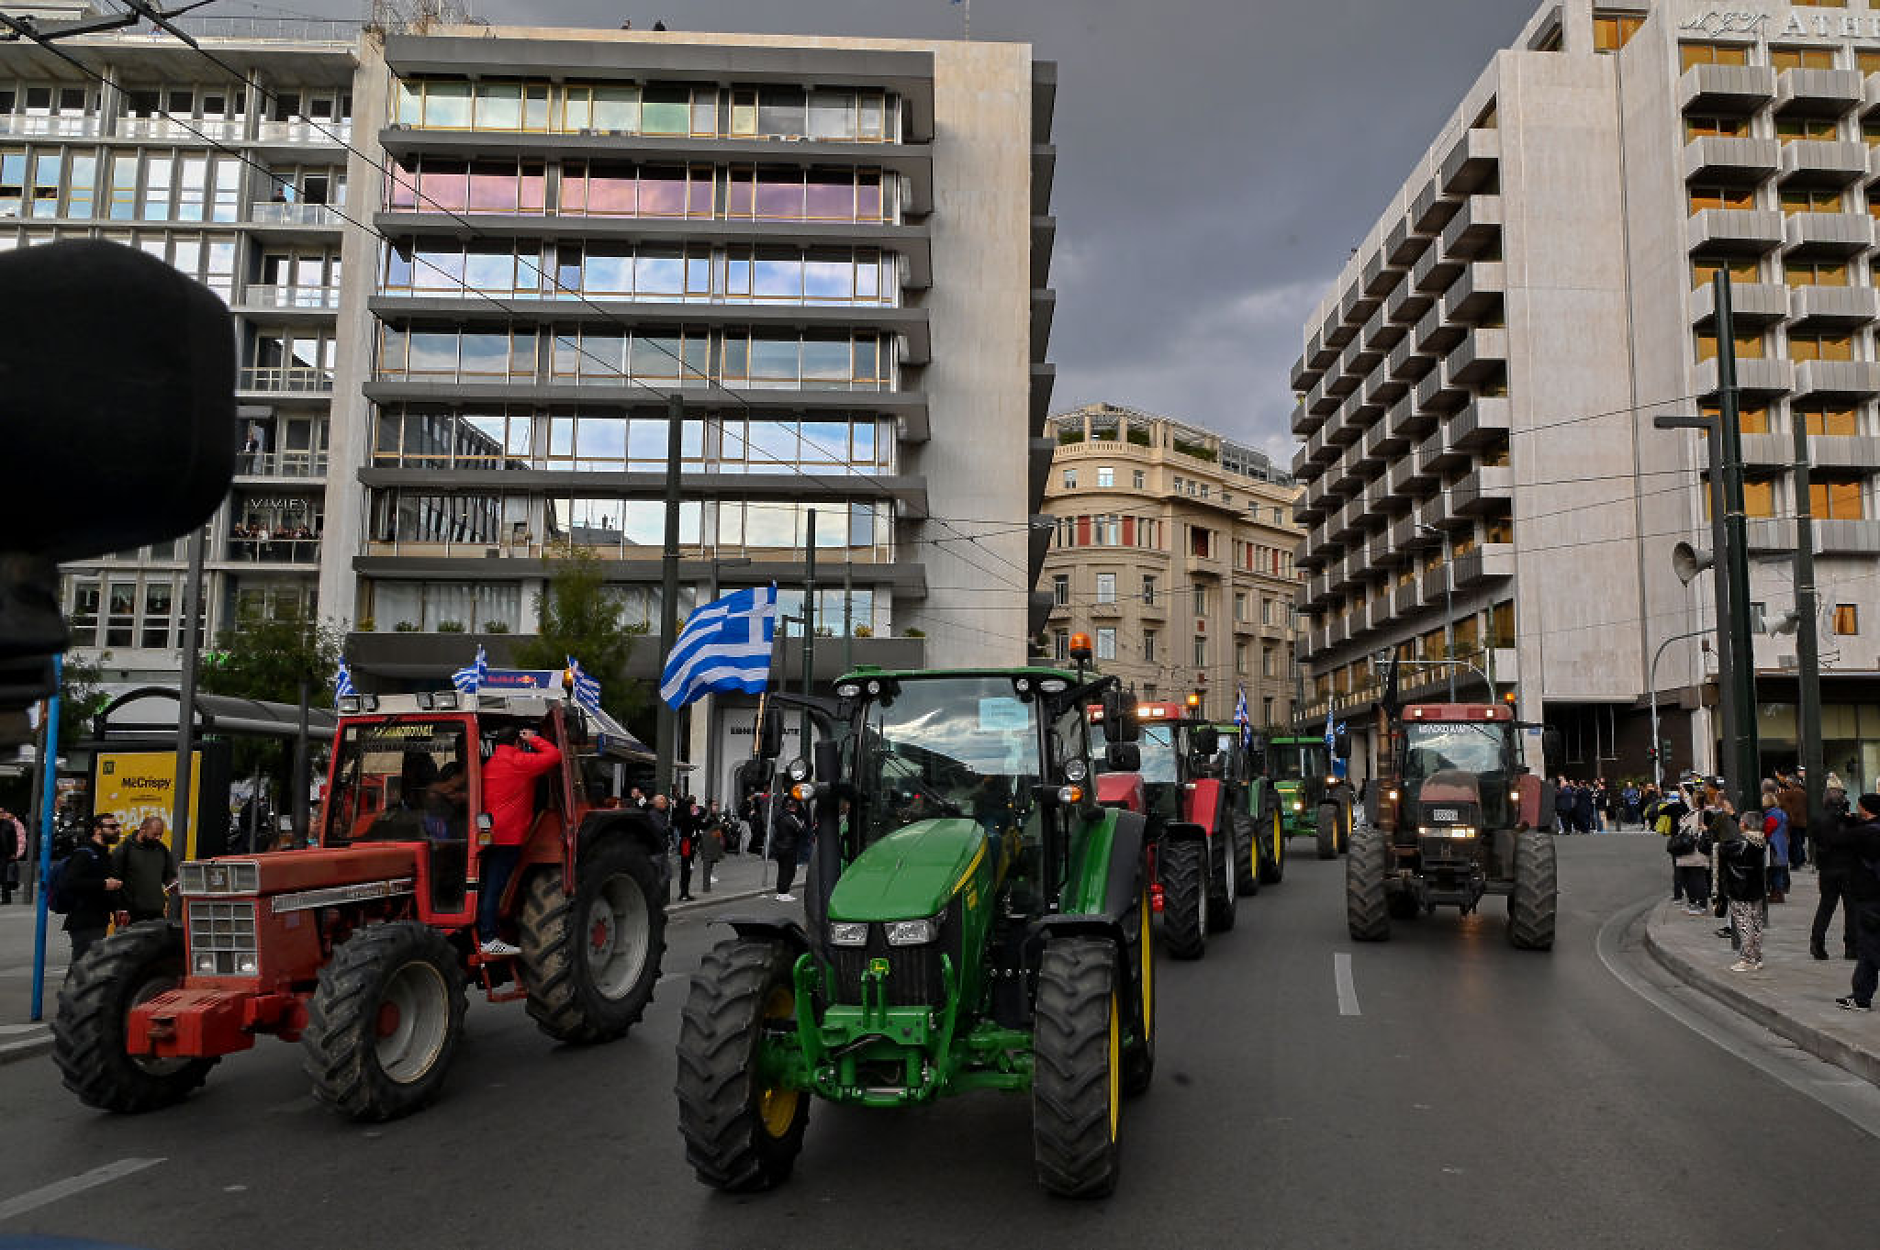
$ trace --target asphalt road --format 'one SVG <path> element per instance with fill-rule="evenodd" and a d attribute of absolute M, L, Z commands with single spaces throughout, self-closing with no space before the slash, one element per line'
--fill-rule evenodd
<path fill-rule="evenodd" d="M 187 1104 L 149 1117 L 116 1119 L 80 1108 L 59 1086 L 49 1059 L 0 1067 L 0 1247 L 31 1245 L 39 1233 L 158 1248 L 394 1246 L 410 1250 L 489 1246 L 1010 1246 L 1563 1247 L 1871 1246 L 1880 1223 L 1880 1141 L 1855 1123 L 1874 1090 L 1829 1078 L 1800 1093 L 1779 1065 L 1810 1062 L 1733 1031 L 1719 1044 L 1628 988 L 1601 959 L 1597 941 L 1637 980 L 1639 959 L 1606 923 L 1661 889 L 1663 855 L 1655 840 L 1611 836 L 1563 839 L 1560 941 L 1552 955 L 1517 952 L 1505 943 L 1499 899 L 1481 916 L 1400 923 L 1388 945 L 1350 944 L 1342 918 L 1342 864 L 1294 858 L 1286 881 L 1241 904 L 1240 924 L 1196 964 L 1161 964 L 1159 1066 L 1153 1089 L 1126 1109 L 1123 1184 L 1114 1199 L 1093 1205 L 1049 1199 L 1031 1180 L 1027 1100 L 989 1093 L 907 1113 L 816 1106 L 795 1179 L 774 1194 L 732 1199 L 699 1187 L 684 1164 L 675 1124 L 673 1041 L 684 980 L 713 934 L 697 913 L 673 925 L 665 980 L 648 1022 L 622 1043 L 596 1049 L 555 1048 L 515 1006 L 472 1005 L 469 1035 L 443 1102 L 409 1120 L 364 1129 L 314 1107 L 298 1070 L 299 1047 L 271 1042 L 225 1061 Z M 1339 953 L 1350 956 L 1345 995 L 1337 975 Z"/>

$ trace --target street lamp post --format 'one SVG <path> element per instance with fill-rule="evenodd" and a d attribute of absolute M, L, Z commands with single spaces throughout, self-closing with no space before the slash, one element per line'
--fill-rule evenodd
<path fill-rule="evenodd" d="M 1453 560 L 1453 544 L 1448 532 L 1423 523 L 1417 523 L 1418 530 L 1440 537 L 1443 541 L 1445 553 L 1445 649 L 1452 660 L 1455 656 L 1453 598 L 1454 579 Z M 1448 697 L 1451 704 L 1455 703 L 1457 698 L 1455 668 L 1452 664 L 1448 671 Z"/>
<path fill-rule="evenodd" d="M 706 774 L 704 780 L 707 799 L 713 797 L 718 779 L 719 757 L 719 739 L 717 721 L 716 695 L 707 695 L 709 711 L 706 715 Z M 747 557 L 719 558 L 714 556 L 710 562 L 709 575 L 709 601 L 716 601 L 720 596 L 720 571 L 725 568 L 741 568 L 751 566 L 752 560 Z"/>

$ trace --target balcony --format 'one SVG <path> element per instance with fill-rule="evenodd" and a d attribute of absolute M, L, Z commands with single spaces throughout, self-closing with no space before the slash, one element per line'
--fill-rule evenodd
<path fill-rule="evenodd" d="M 1417 579 L 1413 579 L 1395 587 L 1392 593 L 1392 604 L 1394 616 L 1405 617 L 1416 612 L 1422 603 L 1421 589 Z"/>
<path fill-rule="evenodd" d="M 333 372 L 330 368 L 303 366 L 244 366 L 238 372 L 238 391 L 280 394 L 302 394 L 331 393 L 333 389 Z"/>
<path fill-rule="evenodd" d="M 1462 270 L 1464 262 L 1461 258 L 1444 255 L 1443 249 L 1433 247 L 1425 252 L 1412 267 L 1410 285 L 1419 292 L 1433 297 L 1439 295 L 1451 285 Z"/>
<path fill-rule="evenodd" d="M 1503 225 L 1503 203 L 1500 195 L 1472 195 L 1446 227 L 1442 236 L 1442 251 L 1445 259 L 1470 259 L 1498 243 Z"/>
<path fill-rule="evenodd" d="M 1439 479 L 1448 469 L 1467 464 L 1470 459 L 1469 453 L 1453 445 L 1446 427 L 1438 429 L 1420 444 L 1416 453 L 1419 474 Z"/>
<path fill-rule="evenodd" d="M 352 123 L 346 120 L 323 122 L 266 120 L 259 124 L 257 139 L 260 143 L 269 145 L 278 144 L 297 148 L 310 145 L 324 145 L 343 148 L 351 143 Z"/>
<path fill-rule="evenodd" d="M 1403 271 L 1391 263 L 1381 249 L 1372 252 L 1365 262 L 1361 280 L 1365 291 L 1370 297 L 1380 299 L 1402 278 Z"/>
<path fill-rule="evenodd" d="M 1452 383 L 1474 385 L 1506 369 L 1508 353 L 1507 330 L 1499 328 L 1472 329 L 1443 362 L 1445 375 Z"/>
<path fill-rule="evenodd" d="M 1460 206 L 1458 195 L 1453 195 L 1440 189 L 1435 179 L 1431 178 L 1425 182 L 1412 200 L 1409 219 L 1413 230 L 1428 235 L 1438 235 Z"/>
<path fill-rule="evenodd" d="M 1453 575 L 1457 588 L 1472 586 L 1489 581 L 1511 578 L 1516 574 L 1515 548 L 1512 544 L 1491 543 L 1480 545 L 1474 550 L 1457 556 L 1452 565 Z"/>
<path fill-rule="evenodd" d="M 1419 319 L 1432 301 L 1432 295 L 1415 289 L 1414 280 L 1400 284 L 1391 291 L 1384 302 L 1384 311 L 1387 318 L 1397 325 L 1412 325 Z"/>
<path fill-rule="evenodd" d="M 1750 518 L 1746 524 L 1747 547 L 1752 554 L 1772 554 L 1793 552 L 1797 546 L 1795 521 L 1791 518 Z"/>
<path fill-rule="evenodd" d="M 238 142 L 244 139 L 245 124 L 239 120 L 209 119 L 180 119 L 173 121 L 167 117 L 138 118 L 122 117 L 117 120 L 115 138 L 126 139 L 159 139 L 186 142 Z"/>
<path fill-rule="evenodd" d="M 1444 319 L 1449 321 L 1472 322 L 1482 317 L 1503 300 L 1505 293 L 1505 265 L 1500 262 L 1476 262 L 1467 266 L 1443 296 L 1441 308 Z"/>
<path fill-rule="evenodd" d="M 1226 571 L 1226 561 L 1218 556 L 1199 554 L 1191 550 L 1185 554 L 1183 566 L 1184 572 L 1191 577 L 1200 576 L 1222 577 Z"/>
<path fill-rule="evenodd" d="M 1808 258 L 1848 258 L 1870 250 L 1875 246 L 1874 222 L 1868 215 L 1853 213 L 1808 213 L 1791 214 L 1786 221 L 1784 236 L 1784 254 Z"/>
<path fill-rule="evenodd" d="M 1291 419 L 1291 429 L 1293 434 L 1300 437 L 1307 437 L 1323 425 L 1323 417 L 1315 413 L 1302 400 L 1296 404 Z"/>
<path fill-rule="evenodd" d="M 1404 455 L 1390 466 L 1388 477 L 1393 494 L 1400 499 L 1411 501 L 1423 494 L 1437 481 L 1436 477 L 1422 465 L 1418 456 L 1412 452 Z"/>
<path fill-rule="evenodd" d="M 1360 393 L 1361 407 L 1378 412 L 1385 410 L 1406 392 L 1408 382 L 1394 377 L 1387 360 L 1379 363 L 1366 378 Z"/>
<path fill-rule="evenodd" d="M 1337 355 L 1336 349 L 1327 345 L 1324 340 L 1323 329 L 1313 329 L 1307 341 L 1306 350 L 1306 358 L 1309 368 L 1321 371 L 1328 368 L 1336 361 Z"/>
<path fill-rule="evenodd" d="M 22 116 L 0 115 L 0 135 L 23 137 L 45 136 L 52 137 L 90 137 L 102 134 L 102 119 L 95 115 L 46 116 Z"/>
<path fill-rule="evenodd" d="M 1354 282 L 1352 286 L 1346 288 L 1341 298 L 1339 309 L 1339 315 L 1346 324 L 1353 327 L 1361 325 L 1379 305 L 1379 299 L 1371 295 L 1360 285 Z"/>
<path fill-rule="evenodd" d="M 1776 74 L 1772 67 L 1700 64 L 1686 71 L 1678 82 L 1679 109 L 1684 112 L 1717 113 L 1741 115 L 1753 112 L 1772 101 L 1776 94 Z"/>
<path fill-rule="evenodd" d="M 1869 153 L 1865 143 L 1827 140 L 1793 140 L 1781 146 L 1780 176 L 1783 186 L 1840 189 L 1864 178 L 1868 172 Z"/>
<path fill-rule="evenodd" d="M 1292 390 L 1296 393 L 1303 393 L 1317 378 L 1317 372 L 1308 368 L 1305 358 L 1302 354 L 1294 363 L 1290 372 L 1290 383 Z"/>
<path fill-rule="evenodd" d="M 1404 328 L 1389 320 L 1381 306 L 1367 320 L 1361 332 L 1361 340 L 1368 352 L 1387 353 L 1405 334 Z"/>
<path fill-rule="evenodd" d="M 1453 417 L 1449 424 L 1450 439 L 1457 448 L 1471 451 L 1481 447 L 1507 443 L 1512 431 L 1511 403 L 1505 398 L 1475 398 Z"/>
<path fill-rule="evenodd" d="M 1744 138 L 1721 136 L 1700 136 L 1686 143 L 1683 154 L 1683 176 L 1687 182 L 1701 179 L 1729 182 L 1759 181 L 1776 173 L 1780 165 L 1781 157 L 1777 141 L 1770 139 Z"/>
<path fill-rule="evenodd" d="M 1114 600 L 1092 602 L 1087 609 L 1092 619 L 1119 619 L 1124 614 L 1121 605 Z"/>
<path fill-rule="evenodd" d="M 1880 314 L 1880 293 L 1870 286 L 1849 287 L 1805 286 L 1794 289 L 1791 301 L 1792 311 L 1797 327 L 1806 326 L 1814 328 L 1853 328 L 1873 322 Z"/>
<path fill-rule="evenodd" d="M 1420 381 L 1415 390 L 1415 401 L 1419 411 L 1431 415 L 1451 413 L 1470 399 L 1468 391 L 1448 376 L 1446 370 L 1440 369 L 1433 372 Z"/>
<path fill-rule="evenodd" d="M 1816 520 L 1812 527 L 1812 539 L 1817 555 L 1850 555 L 1871 557 L 1880 550 L 1880 520 L 1864 519 L 1860 520 Z"/>
<path fill-rule="evenodd" d="M 1407 385 L 1428 372 L 1436 363 L 1435 358 L 1417 352 L 1414 337 L 1407 335 L 1394 346 L 1387 359 L 1386 366 L 1393 381 Z"/>
<path fill-rule="evenodd" d="M 1456 518 L 1450 504 L 1449 491 L 1441 490 L 1419 504 L 1415 514 L 1419 526 L 1428 526 L 1440 529 L 1455 528 Z"/>
<path fill-rule="evenodd" d="M 1407 506 L 1408 501 L 1402 500 L 1392 492 L 1387 477 L 1382 474 L 1366 483 L 1362 495 L 1362 502 L 1368 516 L 1375 518 L 1386 516 L 1401 506 Z M 1374 543 L 1381 540 L 1373 538 Z"/>
<path fill-rule="evenodd" d="M 1440 165 L 1439 182 L 1445 194 L 1468 195 L 1495 177 L 1501 152 L 1499 130 L 1470 129 L 1461 136 L 1444 156 Z"/>
<path fill-rule="evenodd" d="M 1731 283 L 1732 316 L 1739 328 L 1763 327 L 1785 319 L 1790 311 L 1790 289 L 1781 283 Z M 1709 333 L 1715 325 L 1715 290 L 1712 284 L 1707 283 L 1693 290 L 1692 311 L 1694 327 Z"/>
<path fill-rule="evenodd" d="M 250 205 L 249 219 L 253 224 L 291 227 L 338 228 L 343 225 L 340 215 L 333 206 L 322 204 L 267 202 L 255 202 Z"/>
<path fill-rule="evenodd" d="M 1880 363 L 1863 361 L 1809 360 L 1800 362 L 1795 367 L 1795 393 L 1797 397 L 1812 396 L 1827 399 L 1844 399 L 1861 400 L 1880 395 Z"/>
<path fill-rule="evenodd" d="M 1688 250 L 1737 254 L 1763 254 L 1782 246 L 1785 237 L 1783 214 L 1772 211 L 1710 208 L 1695 213 L 1687 222 L 1686 241 Z"/>
<path fill-rule="evenodd" d="M 1782 71 L 1777 75 L 1775 101 L 1776 112 L 1819 116 L 1840 116 L 1864 102 L 1864 76 L 1857 71 L 1796 68 Z"/>
<path fill-rule="evenodd" d="M 1405 212 L 1399 215 L 1387 234 L 1384 244 L 1384 253 L 1393 266 L 1408 267 L 1433 243 L 1431 237 L 1413 228 L 1409 213 Z"/>
<path fill-rule="evenodd" d="M 235 469 L 236 478 L 305 480 L 324 477 L 327 470 L 327 456 L 325 452 L 289 451 L 237 453 Z"/>
<path fill-rule="evenodd" d="M 1480 466 L 1464 476 L 1450 491 L 1452 508 L 1457 515 L 1464 516 L 1503 511 L 1512 506 L 1514 488 L 1512 467 L 1504 466 Z"/>
<path fill-rule="evenodd" d="M 1341 544 L 1347 541 L 1352 535 L 1361 531 L 1365 516 L 1362 503 L 1354 501 L 1346 504 L 1328 518 L 1327 534 L 1332 542 Z"/>
<path fill-rule="evenodd" d="M 246 564 L 305 565 L 317 565 L 319 561 L 320 540 L 316 538 L 261 538 L 231 537 L 227 542 L 226 559 Z"/>
<path fill-rule="evenodd" d="M 332 311 L 339 307 L 340 287 L 250 284 L 237 301 L 241 307 L 271 310 Z"/>
<path fill-rule="evenodd" d="M 1737 384 L 1740 392 L 1746 396 L 1772 397 L 1791 391 L 1794 379 L 1794 368 L 1788 360 L 1740 359 L 1736 362 Z M 1698 362 L 1694 370 L 1697 393 L 1706 397 L 1716 395 L 1718 388 L 1718 361 L 1711 359 Z"/>
<path fill-rule="evenodd" d="M 1331 389 L 1334 375 L 1328 374 L 1319 379 L 1307 394 L 1305 402 L 1310 411 L 1319 416 L 1328 416 L 1337 410 L 1341 397 Z"/>
<path fill-rule="evenodd" d="M 1446 320 L 1441 306 L 1432 306 L 1416 327 L 1413 337 L 1417 350 L 1439 358 L 1447 355 L 1463 338 L 1467 331 L 1467 326 Z"/>
<path fill-rule="evenodd" d="M 1408 438 L 1419 438 L 1434 426 L 1436 419 L 1434 414 L 1426 410 L 1418 403 L 1415 394 L 1403 396 L 1386 414 L 1387 426 L 1393 434 Z M 1437 373 L 1430 373 L 1429 378 L 1437 377 Z"/>

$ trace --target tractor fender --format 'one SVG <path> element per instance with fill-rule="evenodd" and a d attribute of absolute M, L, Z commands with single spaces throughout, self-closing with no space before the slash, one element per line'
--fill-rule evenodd
<path fill-rule="evenodd" d="M 1218 827 L 1221 810 L 1227 794 L 1222 782 L 1215 778 L 1202 778 L 1191 782 L 1184 796 L 1185 815 L 1188 821 L 1201 827 L 1211 829 Z"/>
<path fill-rule="evenodd" d="M 732 928 L 739 938 L 747 940 L 784 942 L 800 955 L 811 950 L 810 939 L 802 924 L 794 920 L 765 917 L 724 917 L 711 921 L 713 925 L 724 925 Z"/>
<path fill-rule="evenodd" d="M 1164 824 L 1162 835 L 1164 840 L 1173 842 L 1186 841 L 1206 841 L 1210 835 L 1208 829 L 1201 824 L 1190 821 L 1175 821 Z"/>
<path fill-rule="evenodd" d="M 1105 895 L 1106 912 L 1109 916 L 1121 918 L 1135 899 L 1139 883 L 1138 871 L 1142 868 L 1147 826 L 1147 819 L 1137 811 L 1124 811 L 1117 814 L 1112 838 L 1109 873 Z"/>
<path fill-rule="evenodd" d="M 665 841 L 648 817 L 635 809 L 603 809 L 590 812 L 581 823 L 577 835 L 577 854 L 585 854 L 597 839 L 612 836 L 625 836 L 640 847 L 658 863 L 663 863 L 665 856 Z"/>
<path fill-rule="evenodd" d="M 1141 813 L 1146 810 L 1145 786 L 1139 773 L 1103 773 L 1096 777 L 1096 793 L 1099 804 L 1106 807 L 1119 807 L 1130 812 Z"/>
<path fill-rule="evenodd" d="M 1141 993 L 1129 966 L 1129 948 L 1117 912 L 1109 915 L 1063 914 L 1040 917 L 1029 924 L 1024 949 L 1027 969 L 1034 983 L 1046 944 L 1050 940 L 1067 937 L 1088 937 L 1111 943 L 1116 963 L 1116 985 L 1121 988 L 1125 1011 L 1129 1019 L 1140 1021 L 1142 1017 Z"/>

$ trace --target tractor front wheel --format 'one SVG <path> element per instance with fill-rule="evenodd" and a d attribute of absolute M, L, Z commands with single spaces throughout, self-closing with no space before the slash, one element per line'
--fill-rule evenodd
<path fill-rule="evenodd" d="M 455 953 L 440 933 L 424 924 L 406 921 L 371 925 L 346 940 L 322 970 L 308 1007 L 309 1023 L 303 1035 L 304 1069 L 312 1081 L 315 1098 L 357 1121 L 385 1121 L 411 1113 L 434 1100 L 441 1089 L 462 1034 L 465 1005 L 461 974 Z"/>
<path fill-rule="evenodd" d="M 1234 892 L 1244 898 L 1256 895 L 1263 880 L 1257 821 L 1248 812 L 1236 811 L 1231 819 L 1234 854 Z"/>
<path fill-rule="evenodd" d="M 1389 939 L 1391 923 L 1385 881 L 1389 852 L 1383 831 L 1367 828 L 1354 839 L 1346 863 L 1346 900 L 1349 936 L 1358 941 L 1383 941 Z"/>
<path fill-rule="evenodd" d="M 744 1192 L 768 1189 L 788 1179 L 801 1148 L 808 1121 L 810 1094 L 782 1080 L 779 1045 L 797 1033 L 793 949 L 786 943 L 728 939 L 706 953 L 683 1008 L 677 1050 L 679 1124 L 689 1162 L 702 1183 L 721 1190 Z"/>
<path fill-rule="evenodd" d="M 89 1106 L 120 1113 L 139 1113 L 173 1105 L 202 1084 L 217 1058 L 140 1058 L 126 1052 L 126 1027 L 129 1013 L 138 1005 L 182 983 L 185 951 L 181 929 L 162 920 L 136 924 L 99 942 L 71 971 L 69 982 L 61 992 L 53 1032 L 53 1058 L 62 1075 L 63 1084 Z"/>
<path fill-rule="evenodd" d="M 529 991 L 527 1010 L 542 1031 L 559 1041 L 585 1044 L 615 1040 L 640 1020 L 653 995 L 663 954 L 665 919 L 658 871 L 644 849 L 622 837 L 604 835 L 591 844 L 577 864 L 576 889 L 569 895 L 560 870 L 541 870 L 527 878 L 519 925 L 522 966 Z"/>
<path fill-rule="evenodd" d="M 1203 840 L 1163 841 L 1157 856 L 1158 873 L 1163 890 L 1164 933 L 1169 953 L 1175 958 L 1185 960 L 1199 959 L 1204 955 L 1209 931 L 1207 845 Z"/>
<path fill-rule="evenodd" d="M 1239 858 L 1234 834 L 1231 828 L 1217 829 L 1207 843 L 1209 855 L 1208 890 L 1208 913 L 1210 928 L 1224 933 L 1234 929 L 1237 909 L 1236 879 L 1238 875 L 1237 862 Z"/>
<path fill-rule="evenodd" d="M 1529 830 L 1518 833 L 1515 848 L 1515 884 L 1509 899 L 1509 941 L 1519 950 L 1549 950 L 1554 944 L 1557 903 L 1557 865 L 1555 840 L 1542 830 Z"/>
<path fill-rule="evenodd" d="M 1331 803 L 1323 803 L 1318 806 L 1316 825 L 1316 844 L 1317 858 L 1321 860 L 1330 860 L 1336 857 L 1340 849 L 1339 845 L 1338 810 L 1336 805 Z"/>
<path fill-rule="evenodd" d="M 1116 981 L 1117 952 L 1110 943 L 1097 939 L 1067 938 L 1048 943 L 1041 960 L 1036 993 L 1032 1100 L 1035 1162 L 1039 1182 L 1054 1194 L 1071 1197 L 1102 1197 L 1114 1192 L 1118 1177 L 1122 1080 L 1121 1039 L 1121 1002 Z"/>
<path fill-rule="evenodd" d="M 1277 884 L 1284 880 L 1286 845 L 1286 834 L 1283 812 L 1277 807 L 1272 811 L 1270 831 L 1261 838 L 1262 843 L 1270 842 L 1270 846 L 1262 845 L 1259 863 L 1259 876 L 1263 884 Z"/>
<path fill-rule="evenodd" d="M 1155 1007 L 1153 930 L 1151 923 L 1151 906 L 1146 887 L 1142 887 L 1121 920 L 1121 927 L 1128 942 L 1128 959 L 1137 981 L 1137 1000 L 1142 1006 L 1135 1040 L 1124 1046 L 1123 1057 L 1123 1094 L 1133 1096 L 1146 1091 L 1152 1081 L 1155 1061 Z"/>

